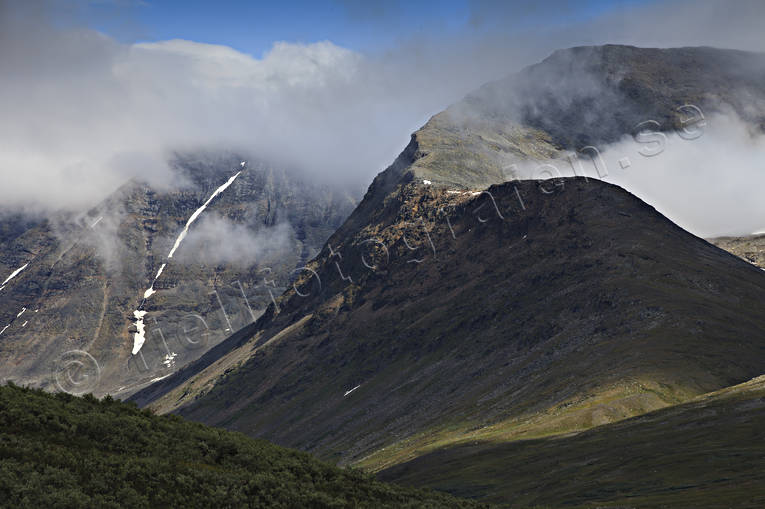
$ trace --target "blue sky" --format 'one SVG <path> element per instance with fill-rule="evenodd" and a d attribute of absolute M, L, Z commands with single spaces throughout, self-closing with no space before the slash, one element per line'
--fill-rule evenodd
<path fill-rule="evenodd" d="M 81 5 L 77 18 L 84 17 L 87 24 L 123 42 L 152 41 L 178 38 L 229 46 L 255 56 L 261 56 L 276 41 L 302 42 L 306 43 L 327 40 L 344 47 L 364 52 L 382 51 L 399 43 L 422 37 L 438 40 L 480 32 L 507 32 L 570 24 L 648 3 L 653 0 L 587 0 L 576 2 L 565 0 L 538 2 L 528 0 L 499 2 L 480 0 L 394 1 L 376 3 L 345 0 L 262 2 L 239 0 L 208 1 L 202 0 L 91 0 Z"/>

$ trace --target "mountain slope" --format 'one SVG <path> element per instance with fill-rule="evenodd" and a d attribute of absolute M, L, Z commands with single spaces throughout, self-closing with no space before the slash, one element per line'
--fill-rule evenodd
<path fill-rule="evenodd" d="M 717 246 L 765 270 L 765 235 L 760 234 L 744 237 L 722 237 L 709 240 Z"/>
<path fill-rule="evenodd" d="M 305 311 L 307 298 L 288 291 L 277 316 L 262 318 L 257 332 L 247 342 L 159 400 L 157 409 L 177 409 L 184 416 L 261 436 L 345 462 L 361 461 L 370 468 L 404 460 L 440 443 L 456 440 L 482 429 L 511 437 L 582 429 L 674 403 L 757 376 L 765 360 L 765 317 L 758 304 L 765 295 L 765 273 L 681 230 L 639 200 L 616 187 L 595 180 L 568 179 L 549 196 L 541 192 L 535 182 L 515 182 L 489 188 L 490 194 L 468 197 L 444 218 L 435 212 L 450 199 L 446 191 L 412 185 L 402 192 L 408 199 L 389 223 L 374 225 L 391 258 L 384 271 L 374 272 L 363 266 L 362 255 L 367 231 L 332 247 L 342 252 L 342 275 L 353 278 L 353 285 L 342 280 L 332 257 L 324 252 L 316 264 L 325 297 Z M 413 219 L 415 209 L 427 217 L 435 257 L 426 236 L 420 234 L 417 253 L 407 249 L 401 224 Z M 135 397 L 173 384 L 173 376 Z M 529 422 L 543 420 L 543 426 L 529 427 Z M 493 210 L 492 197 L 505 220 Z M 520 207 L 516 192 L 522 196 L 525 209 Z"/>
<path fill-rule="evenodd" d="M 0 378 L 53 389 L 126 395 L 194 359 L 237 329 L 255 320 L 273 299 L 285 289 L 296 268 L 310 260 L 354 206 L 351 197 L 297 172 L 280 170 L 256 161 L 243 166 L 238 157 L 202 155 L 178 156 L 175 163 L 178 182 L 172 188 L 159 190 L 137 182 L 126 184 L 98 206 L 84 214 L 70 214 L 24 222 L 13 215 L 1 223 L 0 274 L 8 275 L 25 266 L 0 292 Z M 179 244 L 172 259 L 168 258 L 187 222 L 219 187 L 239 172 L 238 177 L 203 210 Z M 135 345 L 136 310 L 146 311 L 143 321 L 145 341 L 137 355 L 131 355 Z M 149 287 L 157 293 L 144 298 Z"/>
<path fill-rule="evenodd" d="M 184 421 L 176 417 L 159 417 L 108 397 L 100 402 L 93 397 L 79 398 L 63 393 L 54 395 L 13 386 L 2 386 L 0 390 L 0 496 L 2 506 L 25 507 L 436 507 L 477 507 L 477 504 L 440 494 L 381 483 L 358 471 L 342 470 L 322 463 L 304 453 L 280 448 L 266 442 Z"/>
<path fill-rule="evenodd" d="M 464 496 L 500 501 L 512 500 L 516 505 L 540 504 L 591 507 L 596 503 L 598 507 L 757 508 L 765 506 L 765 376 L 749 382 L 700 397 L 690 402 L 584 432 L 580 434 L 508 443 L 475 441 L 440 450 L 381 472 L 379 478 L 404 484 L 437 489 Z"/>
<path fill-rule="evenodd" d="M 736 63 L 763 61 L 763 56 L 705 48 L 671 50 L 607 47 L 566 50 L 516 77 L 487 86 L 427 122 L 393 164 L 374 179 L 363 200 L 296 281 L 260 318 L 181 371 L 133 395 L 137 403 L 314 452 L 326 459 L 378 470 L 469 439 L 508 441 L 580 431 L 680 403 L 760 375 L 765 361 L 765 272 L 682 230 L 639 199 L 616 186 L 586 178 L 516 181 L 512 162 L 559 160 L 581 141 L 604 142 L 629 134 L 633 121 L 658 112 L 654 99 L 667 108 L 697 100 L 707 108 L 735 107 L 738 91 L 758 93 L 757 83 L 742 82 L 737 89 Z M 564 135 L 533 118 L 538 109 L 517 109 L 517 84 L 542 69 L 576 91 L 578 71 L 569 73 L 571 61 L 599 86 L 581 87 L 589 101 L 606 89 L 613 98 L 633 97 L 627 115 L 613 125 L 615 131 L 586 133 L 605 108 L 584 116 L 581 96 L 535 95 L 548 110 L 569 118 Z M 712 80 L 678 88 L 655 82 L 660 78 L 681 84 L 687 67 Z M 637 81 L 621 90 L 623 68 L 612 70 L 612 61 L 634 72 Z M 661 129 L 673 129 L 681 120 L 673 109 Z M 747 119 L 757 129 L 760 109 L 754 108 Z M 644 78 L 645 62 L 655 62 L 652 72 Z"/>

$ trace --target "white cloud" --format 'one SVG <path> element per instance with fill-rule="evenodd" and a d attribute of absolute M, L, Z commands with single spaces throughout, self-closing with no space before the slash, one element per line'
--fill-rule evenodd
<path fill-rule="evenodd" d="M 646 201 L 685 229 L 705 238 L 723 235 L 746 235 L 765 228 L 765 200 L 762 195 L 765 188 L 765 135 L 753 134 L 750 126 L 742 122 L 734 114 L 710 116 L 702 135 L 696 139 L 685 139 L 673 133 L 668 136 L 664 151 L 652 157 L 644 157 L 637 152 L 646 146 L 629 139 L 607 148 L 603 155 L 610 173 L 605 180 L 622 186 Z M 618 161 L 626 156 L 632 165 L 622 170 Z"/>
<path fill-rule="evenodd" d="M 656 208 L 660 212 L 685 229 L 704 238 L 729 235 L 746 235 L 765 229 L 765 200 L 762 196 L 765 185 L 765 135 L 752 129 L 751 125 L 742 121 L 733 113 L 711 115 L 705 118 L 705 125 L 698 124 L 693 127 L 692 136 L 670 133 L 647 136 L 639 141 L 628 135 L 619 142 L 600 148 L 601 160 L 589 158 L 595 153 L 589 151 L 578 157 L 575 170 L 568 160 L 553 161 L 551 166 L 530 162 L 517 166 L 523 178 L 545 179 L 561 176 L 584 176 L 601 179 L 623 187 Z M 654 141 L 663 137 L 663 147 Z"/>
<path fill-rule="evenodd" d="M 436 112 L 481 81 L 479 76 L 443 81 L 435 88 L 437 78 L 451 72 L 433 63 L 421 66 L 422 54 L 400 59 L 393 54 L 370 58 L 327 41 L 305 44 L 278 42 L 260 59 L 223 46 L 180 40 L 124 45 L 91 30 L 55 28 L 27 12 L 27 16 L 4 15 L 18 5 L 0 1 L 0 110 L 4 115 L 0 128 L 0 203 L 6 207 L 80 208 L 97 203 L 129 178 L 139 178 L 161 188 L 172 184 L 175 177 L 166 164 L 172 151 L 233 150 L 249 153 L 285 167 L 294 166 L 332 180 L 365 186 L 407 143 L 409 134 Z"/>
<path fill-rule="evenodd" d="M 678 2 L 617 10 L 602 17 L 581 19 L 572 25 L 546 24 L 529 29 L 503 20 L 518 17 L 518 9 L 529 9 L 529 2 L 510 3 L 498 11 L 490 2 L 477 2 L 475 20 L 493 19 L 492 30 L 466 28 L 441 39 L 436 35 L 414 37 L 376 55 L 363 55 L 326 41 L 307 44 L 278 42 L 260 59 L 228 47 L 180 40 L 127 45 L 91 30 L 64 28 L 74 23 L 54 23 L 46 18 L 46 3 L 0 0 L 0 204 L 5 207 L 79 208 L 96 203 L 129 178 L 144 179 L 159 187 L 172 185 L 176 178 L 166 165 L 171 151 L 231 149 L 251 153 L 281 165 L 299 167 L 325 178 L 363 185 L 394 159 L 407 142 L 409 134 L 431 116 L 476 87 L 544 57 L 556 48 L 582 44 L 621 42 L 647 46 L 707 44 L 765 50 L 760 28 L 762 2 L 741 1 L 734 7 L 720 1 Z"/>
<path fill-rule="evenodd" d="M 292 228 L 288 223 L 281 223 L 268 227 L 261 226 L 259 230 L 254 230 L 245 225 L 235 223 L 220 215 L 213 213 L 202 218 L 189 233 L 178 253 L 178 261 L 183 263 L 232 264 L 247 266 L 257 263 L 262 265 L 275 256 L 282 256 L 291 249 L 297 249 Z"/>

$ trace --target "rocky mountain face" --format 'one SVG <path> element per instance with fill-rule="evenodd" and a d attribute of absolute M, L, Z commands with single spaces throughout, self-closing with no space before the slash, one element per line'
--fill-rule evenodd
<path fill-rule="evenodd" d="M 765 54 L 710 48 L 655 49 L 607 45 L 559 50 L 546 59 L 504 79 L 487 84 L 432 118 L 417 134 L 418 146 L 422 153 L 409 170 L 415 177 L 454 188 L 477 189 L 518 177 L 518 167 L 528 163 L 552 163 L 565 175 L 583 175 L 582 166 L 571 158 L 574 154 L 586 162 L 608 144 L 630 136 L 649 146 L 651 137 L 639 138 L 640 132 L 677 132 L 689 140 L 698 134 L 694 131 L 710 115 L 720 112 L 738 117 L 755 133 L 765 133 Z M 533 174 L 534 178 L 548 178 L 559 174 L 555 170 Z"/>
<path fill-rule="evenodd" d="M 739 237 L 722 237 L 709 240 L 715 245 L 732 253 L 762 269 L 765 270 L 765 235 L 760 234 L 751 236 Z"/>
<path fill-rule="evenodd" d="M 311 259 L 355 204 L 349 193 L 334 190 L 301 173 L 285 171 L 256 161 L 243 164 L 237 156 L 179 155 L 174 163 L 180 184 L 170 190 L 159 190 L 137 182 L 127 183 L 102 203 L 86 213 L 44 218 L 8 215 L 0 222 L 0 273 L 10 277 L 0 292 L 0 378 L 57 390 L 124 396 L 152 380 L 167 375 L 194 359 L 239 328 L 257 319 L 270 302 L 284 291 L 296 270 Z M 198 215 L 172 256 L 168 257 L 188 221 L 212 195 L 237 172 L 241 174 Z M 145 341 L 138 352 L 133 356 L 139 324 Z M 135 311 L 144 312 L 140 324 Z M 157 292 L 145 297 L 149 288 Z"/>
<path fill-rule="evenodd" d="M 257 320 L 175 374 L 133 395 L 137 403 L 306 450 L 328 459 L 377 471 L 464 442 L 508 442 L 577 432 L 682 403 L 760 375 L 765 365 L 765 272 L 680 228 L 624 189 L 585 177 L 538 181 L 514 180 L 514 162 L 563 160 L 568 150 L 629 135 L 636 122 L 663 113 L 659 128 L 666 131 L 684 125 L 683 113 L 675 107 L 694 102 L 708 110 L 731 108 L 758 130 L 765 110 L 737 100 L 741 93 L 762 100 L 761 82 L 742 79 L 742 65 L 760 73 L 763 55 L 701 48 L 658 50 L 610 46 L 565 50 L 512 78 L 488 85 L 430 120 L 389 168 L 376 177 L 362 201 L 285 293 Z M 445 472 L 415 478 L 443 490 Z M 389 478 L 407 480 L 407 471 L 390 470 Z M 600 97 L 626 107 L 617 115 Z M 467 495 L 488 496 L 478 488 L 467 487 Z M 540 91 L 525 90 L 541 75 Z M 492 500 L 512 501 L 507 491 Z M 608 130 L 599 125 L 611 111 Z"/>
<path fill-rule="evenodd" d="M 698 107 L 702 112 L 731 111 L 761 131 L 765 128 L 765 55 L 758 53 L 702 47 L 658 49 L 616 45 L 578 47 L 557 51 L 545 60 L 505 79 L 485 85 L 453 108 L 468 117 L 503 122 L 518 122 L 545 132 L 556 146 L 576 151 L 587 145 L 597 146 L 618 140 L 625 135 L 634 134 L 642 122 L 653 121 L 653 130 L 676 130 L 687 126 L 695 114 L 692 106 Z"/>
<path fill-rule="evenodd" d="M 531 180 L 490 187 L 486 193 L 451 198 L 447 190 L 411 183 L 403 187 L 378 220 L 346 239 L 333 236 L 308 275 L 279 300 L 280 313 L 269 312 L 237 340 L 237 347 L 177 385 L 179 378 L 197 363 L 135 395 L 141 404 L 161 395 L 151 406 L 162 411 L 175 410 L 186 417 L 251 433 L 345 463 L 356 463 L 375 469 L 414 457 L 436 446 L 467 439 L 517 438 L 580 430 L 674 404 L 758 375 L 765 360 L 765 317 L 757 300 L 765 296 L 765 273 L 678 228 L 640 200 L 618 188 L 595 180 L 567 179 L 548 196 Z"/>

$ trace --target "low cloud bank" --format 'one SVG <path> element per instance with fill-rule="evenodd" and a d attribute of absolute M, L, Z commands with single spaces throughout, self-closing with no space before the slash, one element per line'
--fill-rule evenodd
<path fill-rule="evenodd" d="M 55 2 L 0 0 L 0 153 L 0 209 L 15 210 L 81 209 L 99 202 L 130 178 L 145 180 L 160 190 L 178 185 L 178 177 L 167 165 L 173 153 L 208 149 L 242 151 L 283 166 L 293 166 L 320 176 L 325 181 L 362 186 L 392 161 L 408 141 L 409 134 L 437 112 L 476 87 L 543 58 L 556 48 L 586 44 L 621 43 L 645 46 L 710 45 L 765 50 L 760 26 L 765 7 L 762 2 L 676 1 L 621 6 L 597 14 L 561 1 L 541 11 L 533 2 L 472 1 L 466 26 L 440 38 L 434 31 L 415 35 L 375 54 L 362 54 L 327 41 L 304 44 L 277 41 L 260 59 L 228 47 L 181 40 L 125 45 L 103 34 L 53 18 Z M 715 140 L 711 133 L 697 143 L 671 142 L 663 155 L 622 172 L 613 169 L 615 182 L 628 186 L 699 234 L 714 234 L 765 228 L 757 214 L 761 181 L 754 168 L 761 149 L 760 141 L 747 141 L 733 128 L 737 138 Z M 360 9 L 353 18 L 375 30 L 391 19 Z M 567 24 L 543 22 L 556 4 L 570 10 Z M 715 181 L 708 186 L 698 168 L 703 167 Z M 705 199 L 720 205 L 700 205 Z M 740 216 L 752 217 L 739 225 Z M 708 223 L 700 223 L 706 210 Z"/>
<path fill-rule="evenodd" d="M 656 130 L 647 130 L 637 136 L 625 136 L 621 141 L 598 148 L 598 153 L 588 149 L 577 155 L 573 163 L 568 158 L 544 163 L 529 163 L 515 166 L 522 178 L 547 179 L 558 177 L 584 176 L 600 179 L 623 187 L 647 202 L 682 227 L 699 236 L 707 238 L 728 235 L 746 235 L 765 230 L 765 200 L 761 197 L 765 186 L 765 135 L 732 113 L 707 116 L 686 133 L 671 132 L 661 133 Z"/>

